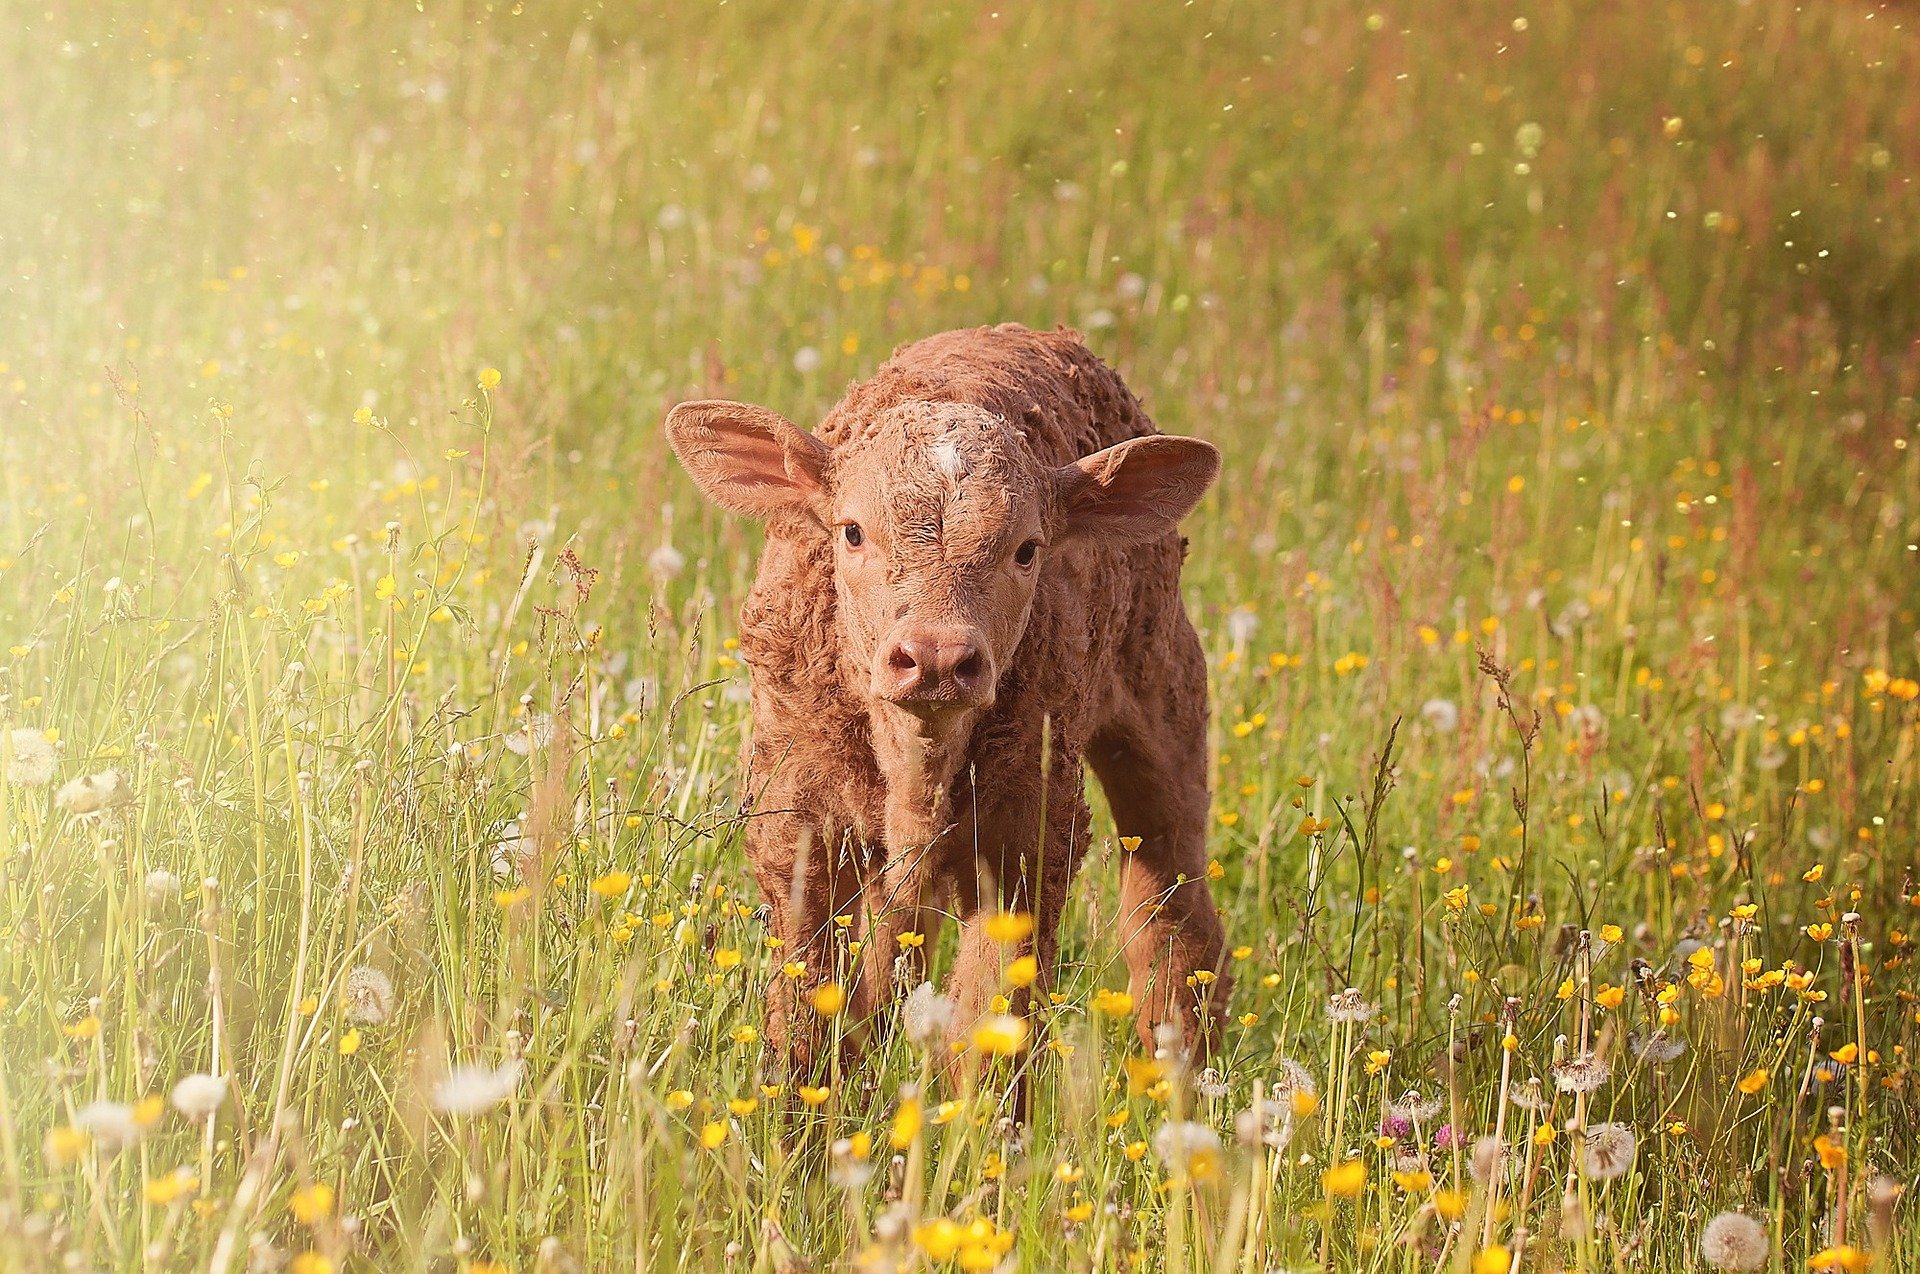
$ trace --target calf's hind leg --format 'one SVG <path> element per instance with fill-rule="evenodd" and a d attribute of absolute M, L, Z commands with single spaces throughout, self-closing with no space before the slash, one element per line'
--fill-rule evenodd
<path fill-rule="evenodd" d="M 1230 994 L 1223 928 L 1208 886 L 1205 840 L 1208 818 L 1205 669 L 1197 641 L 1189 629 L 1178 657 L 1132 686 L 1133 701 L 1091 741 L 1088 757 L 1106 795 L 1120 835 L 1139 838 L 1138 848 L 1121 856 L 1122 881 L 1120 927 L 1141 1040 L 1151 1051 L 1155 1025 L 1174 1022 L 1196 1055 L 1205 1055 L 1216 1043 Z"/>

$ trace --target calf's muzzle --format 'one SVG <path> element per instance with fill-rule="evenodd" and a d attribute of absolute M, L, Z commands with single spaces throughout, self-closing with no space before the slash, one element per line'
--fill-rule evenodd
<path fill-rule="evenodd" d="M 898 628 L 881 643 L 873 672 L 873 687 L 876 697 L 911 711 L 937 711 L 941 709 L 979 709 L 991 704 L 994 696 L 994 669 L 982 635 L 970 627 L 918 625 Z"/>

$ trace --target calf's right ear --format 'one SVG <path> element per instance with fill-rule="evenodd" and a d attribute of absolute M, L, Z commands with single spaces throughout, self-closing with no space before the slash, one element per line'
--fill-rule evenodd
<path fill-rule="evenodd" d="M 670 446 L 705 497 L 723 509 L 761 519 L 783 513 L 808 513 L 815 498 L 824 493 L 830 447 L 773 411 L 749 404 L 720 400 L 682 402 L 670 411 L 664 424 Z"/>

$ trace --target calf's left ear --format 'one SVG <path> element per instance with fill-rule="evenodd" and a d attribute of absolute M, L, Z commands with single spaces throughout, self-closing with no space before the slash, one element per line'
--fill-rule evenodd
<path fill-rule="evenodd" d="M 1122 442 L 1054 471 L 1063 526 L 1057 542 L 1096 540 L 1111 544 L 1140 543 L 1169 532 L 1193 509 L 1220 472 L 1219 452 L 1209 443 L 1192 438 L 1152 434 Z"/>
<path fill-rule="evenodd" d="M 825 488 L 825 473 L 830 447 L 769 409 L 731 400 L 681 402 L 670 411 L 664 424 L 670 445 L 705 497 L 724 509 L 763 519 L 784 512 L 806 513 Z"/>

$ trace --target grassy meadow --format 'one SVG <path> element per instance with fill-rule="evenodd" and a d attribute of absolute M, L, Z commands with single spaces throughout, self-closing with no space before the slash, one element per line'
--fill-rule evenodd
<path fill-rule="evenodd" d="M 1450 1271 L 1920 1269 L 1909 1187 L 1920 1172 L 1920 852 L 1920 18 L 1866 3 L 1150 4 L 572 6 L 554 0 L 217 6 L 0 0 L 0 1268 L 29 1270 Z M 1217 442 L 1225 478 L 1190 521 L 1185 593 L 1213 666 L 1213 882 L 1234 944 L 1234 1019 L 1211 1069 L 1141 1051 L 1113 929 L 1125 854 L 1103 814 L 1068 917 L 1057 989 L 1026 1044 L 986 1031 L 981 1080 L 953 1087 L 918 1029 L 878 1031 L 864 1065 L 789 1077 L 759 1035 L 768 981 L 836 982 L 770 948 L 740 849 L 747 676 L 732 652 L 758 532 L 703 506 L 663 445 L 659 420 L 682 397 L 740 396 L 807 424 L 900 341 L 1002 319 L 1078 327 L 1170 430 Z M 1034 1076 L 1028 1122 L 1006 1103 L 1015 1068 Z"/>

